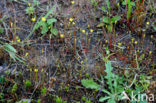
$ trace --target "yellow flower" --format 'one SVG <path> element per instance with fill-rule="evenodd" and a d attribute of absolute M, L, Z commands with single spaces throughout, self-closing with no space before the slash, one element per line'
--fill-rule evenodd
<path fill-rule="evenodd" d="M 152 53 L 152 51 L 149 51 L 150 56 Z"/>
<path fill-rule="evenodd" d="M 31 21 L 35 22 L 36 20 L 35 16 L 34 18 L 31 19 Z"/>
<path fill-rule="evenodd" d="M 72 22 L 73 20 L 73 18 L 70 18 L 69 21 Z"/>
<path fill-rule="evenodd" d="M 134 41 L 134 38 L 131 39 L 133 44 Z"/>
<path fill-rule="evenodd" d="M 90 27 L 89 23 L 88 26 L 89 27 Z"/>
<path fill-rule="evenodd" d="M 29 54 L 30 53 L 26 52 L 25 56 L 26 58 Z"/>
<path fill-rule="evenodd" d="M 74 22 L 71 24 L 75 25 L 75 22 Z"/>
<path fill-rule="evenodd" d="M 92 29 L 90 29 L 91 34 L 94 30 Z"/>
<path fill-rule="evenodd" d="M 149 22 L 146 22 L 147 25 L 149 25 Z"/>
<path fill-rule="evenodd" d="M 135 41 L 135 45 L 136 44 L 139 42 Z"/>
<path fill-rule="evenodd" d="M 44 23 L 46 20 L 46 19 L 47 18 L 43 17 L 41 18 Z"/>
<path fill-rule="evenodd" d="M 59 35 L 61 36 L 59 37 L 64 38 L 64 35 L 62 34 Z"/>
<path fill-rule="evenodd" d="M 122 44 L 123 43 L 118 43 L 118 46 L 121 46 Z"/>
<path fill-rule="evenodd" d="M 74 2 L 76 1 L 71 1 L 72 4 L 76 3 Z"/>
<path fill-rule="evenodd" d="M 31 3 L 28 3 L 29 8 L 31 5 Z"/>
<path fill-rule="evenodd" d="M 34 69 L 34 72 L 38 72 L 38 69 Z"/>
<path fill-rule="evenodd" d="M 151 39 L 153 39 L 153 35 L 151 35 Z"/>
<path fill-rule="evenodd" d="M 85 30 L 82 30 L 82 33 L 85 33 Z"/>
<path fill-rule="evenodd" d="M 17 39 L 17 42 L 20 42 L 20 39 Z"/>

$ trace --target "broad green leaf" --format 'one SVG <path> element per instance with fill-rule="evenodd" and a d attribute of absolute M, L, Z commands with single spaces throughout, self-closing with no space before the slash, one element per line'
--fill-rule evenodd
<path fill-rule="evenodd" d="M 111 98 L 112 97 L 107 96 L 106 97 L 102 97 L 98 100 L 101 102 L 103 102 Z"/>
<path fill-rule="evenodd" d="M 55 28 L 51 28 L 50 32 L 55 35 L 59 34 L 58 33 L 58 30 Z"/>
<path fill-rule="evenodd" d="M 52 19 L 48 19 L 47 22 L 49 25 L 55 22 L 56 22 L 58 21 L 54 18 L 50 18 Z"/>
<path fill-rule="evenodd" d="M 111 18 L 111 23 L 114 23 L 120 20 L 122 18 L 119 16 L 115 16 Z"/>
<path fill-rule="evenodd" d="M 113 99 L 109 99 L 107 103 L 115 103 L 117 102 Z"/>
<path fill-rule="evenodd" d="M 105 16 L 103 18 L 103 22 L 109 24 L 110 22 L 109 23 L 109 18 Z"/>
<path fill-rule="evenodd" d="M 93 79 L 85 79 L 81 80 L 82 85 L 87 88 L 90 89 L 95 89 L 100 90 L 101 88 L 101 86 L 95 82 L 94 83 Z"/>

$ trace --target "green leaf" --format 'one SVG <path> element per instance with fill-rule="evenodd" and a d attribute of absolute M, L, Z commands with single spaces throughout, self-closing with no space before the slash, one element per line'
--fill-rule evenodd
<path fill-rule="evenodd" d="M 109 99 L 107 103 L 115 103 L 117 102 L 113 99 Z"/>
<path fill-rule="evenodd" d="M 104 25 L 103 21 L 102 23 L 100 23 L 96 26 L 99 27 L 103 27 Z"/>
<path fill-rule="evenodd" d="M 52 19 L 48 19 L 47 22 L 49 25 L 55 22 L 56 22 L 58 21 L 54 18 L 50 18 Z"/>
<path fill-rule="evenodd" d="M 112 97 L 106 96 L 104 97 L 102 97 L 98 100 L 101 102 L 103 102 L 111 98 Z"/>
<path fill-rule="evenodd" d="M 110 12 L 110 4 L 109 0 L 106 0 L 107 7 Z"/>
<path fill-rule="evenodd" d="M 50 32 L 55 35 L 59 34 L 58 33 L 57 29 L 55 28 L 51 28 Z"/>
<path fill-rule="evenodd" d="M 47 18 L 53 11 L 56 7 L 56 5 L 54 5 L 48 12 L 44 17 Z"/>
<path fill-rule="evenodd" d="M 45 22 L 41 22 L 44 24 L 42 24 L 42 28 L 41 33 L 44 34 L 48 32 L 48 28 L 46 23 Z"/>
<path fill-rule="evenodd" d="M 120 20 L 122 18 L 119 16 L 115 16 L 111 18 L 111 23 L 114 23 Z"/>
<path fill-rule="evenodd" d="M 4 33 L 4 29 L 0 26 L 0 34 Z"/>
<path fill-rule="evenodd" d="M 9 44 L 7 43 L 3 46 L 5 47 L 5 51 L 6 49 L 7 51 L 16 53 L 17 52 L 15 48 Z"/>
<path fill-rule="evenodd" d="M 85 79 L 81 80 L 82 85 L 87 88 L 90 89 L 95 89 L 100 90 L 101 88 L 101 86 L 95 82 L 94 83 L 93 79 Z"/>
<path fill-rule="evenodd" d="M 135 6 L 135 2 L 131 2 L 131 5 L 134 6 Z"/>
<path fill-rule="evenodd" d="M 153 26 L 153 28 L 156 32 L 156 26 Z"/>
<path fill-rule="evenodd" d="M 109 18 L 105 16 L 103 18 L 103 22 L 109 24 L 110 22 L 109 23 Z"/>

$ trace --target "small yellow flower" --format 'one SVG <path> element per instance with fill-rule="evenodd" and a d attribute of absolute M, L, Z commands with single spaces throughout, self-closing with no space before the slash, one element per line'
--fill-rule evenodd
<path fill-rule="evenodd" d="M 46 19 L 47 18 L 43 17 L 41 18 L 44 23 L 46 20 Z"/>
<path fill-rule="evenodd" d="M 17 38 L 17 42 L 20 42 L 22 40 L 18 39 Z"/>
<path fill-rule="evenodd" d="M 105 40 L 106 43 L 109 43 L 107 42 L 109 41 Z"/>
<path fill-rule="evenodd" d="M 121 46 L 122 44 L 123 43 L 118 43 L 118 46 Z"/>
<path fill-rule="evenodd" d="M 136 44 L 139 42 L 135 41 L 135 45 Z"/>
<path fill-rule="evenodd" d="M 32 72 L 32 69 L 30 69 L 30 72 Z"/>
<path fill-rule="evenodd" d="M 74 22 L 71 24 L 75 25 L 75 22 Z"/>
<path fill-rule="evenodd" d="M 151 39 L 153 39 L 153 35 L 151 35 Z"/>
<path fill-rule="evenodd" d="M 31 3 L 28 3 L 29 8 L 31 5 Z"/>
<path fill-rule="evenodd" d="M 73 20 L 73 18 L 70 18 L 69 21 L 72 22 Z"/>
<path fill-rule="evenodd" d="M 90 29 L 91 34 L 94 30 L 92 29 Z"/>
<path fill-rule="evenodd" d="M 90 27 L 89 23 L 88 25 L 88 29 Z"/>
<path fill-rule="evenodd" d="M 83 28 L 82 33 L 85 34 L 85 30 Z"/>
<path fill-rule="evenodd" d="M 83 64 L 83 61 L 81 61 L 81 64 Z"/>
<path fill-rule="evenodd" d="M 133 44 L 134 41 L 134 38 L 131 39 Z"/>
<path fill-rule="evenodd" d="M 60 37 L 63 38 L 64 38 L 64 34 L 60 34 Z"/>
<path fill-rule="evenodd" d="M 152 51 L 149 51 L 150 56 L 152 53 Z"/>
<path fill-rule="evenodd" d="M 31 21 L 35 22 L 36 20 L 35 16 L 34 18 L 31 19 Z"/>
<path fill-rule="evenodd" d="M 151 23 L 147 22 L 145 23 L 148 25 Z"/>
<path fill-rule="evenodd" d="M 71 1 L 72 4 L 76 3 L 74 2 L 76 1 Z"/>
<path fill-rule="evenodd" d="M 34 72 L 38 72 L 38 69 L 34 69 Z"/>
<path fill-rule="evenodd" d="M 29 54 L 30 53 L 26 52 L 25 56 L 26 58 Z"/>

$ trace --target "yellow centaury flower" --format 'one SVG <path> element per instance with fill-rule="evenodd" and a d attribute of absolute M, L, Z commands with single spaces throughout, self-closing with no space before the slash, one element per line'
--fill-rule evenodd
<path fill-rule="evenodd" d="M 46 18 L 45 17 L 40 18 L 43 19 L 41 20 L 45 22 L 46 20 Z"/>
<path fill-rule="evenodd" d="M 76 1 L 71 1 L 72 4 L 76 3 L 74 2 Z"/>
<path fill-rule="evenodd" d="M 71 24 L 75 25 L 75 22 L 74 22 Z"/>
<path fill-rule="evenodd" d="M 147 25 L 149 25 L 149 22 L 146 22 Z"/>
<path fill-rule="evenodd" d="M 64 35 L 62 34 L 59 35 L 61 36 L 59 37 L 64 38 Z"/>
<path fill-rule="evenodd" d="M 38 72 L 38 69 L 34 69 L 34 72 Z"/>
<path fill-rule="evenodd" d="M 29 8 L 31 5 L 31 3 L 28 3 Z"/>
<path fill-rule="evenodd" d="M 135 45 L 136 44 L 139 42 L 135 41 Z"/>
<path fill-rule="evenodd" d="M 90 29 L 91 34 L 94 30 L 92 29 Z"/>
<path fill-rule="evenodd" d="M 85 30 L 82 30 L 82 33 L 85 33 Z"/>
<path fill-rule="evenodd" d="M 69 21 L 72 22 L 73 20 L 73 18 L 70 18 Z"/>
<path fill-rule="evenodd" d="M 29 54 L 30 53 L 26 52 L 25 56 L 26 58 Z"/>
<path fill-rule="evenodd" d="M 36 20 L 36 18 L 35 17 L 31 19 L 34 23 Z"/>

